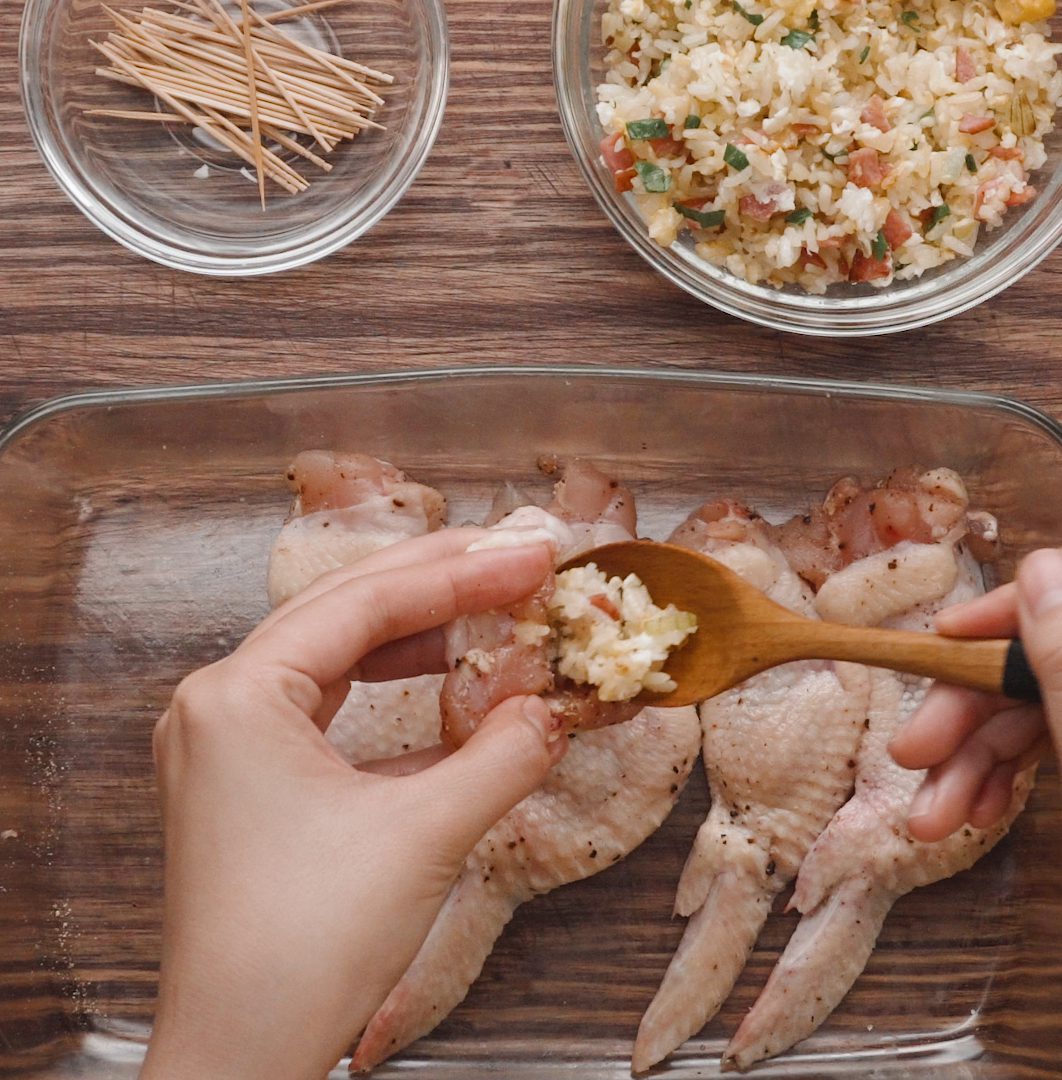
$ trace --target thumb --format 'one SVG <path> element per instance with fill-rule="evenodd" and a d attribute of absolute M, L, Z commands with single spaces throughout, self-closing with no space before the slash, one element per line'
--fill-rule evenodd
<path fill-rule="evenodd" d="M 1055 549 L 1042 549 L 1032 553 L 1022 562 L 1017 574 L 1018 604 L 1021 638 L 1028 658 L 1039 680 L 1045 712 L 1056 746 L 1062 746 L 1062 551 Z"/>
<path fill-rule="evenodd" d="M 512 697 L 494 708 L 462 747 L 413 779 L 425 789 L 424 803 L 432 820 L 428 831 L 456 858 L 463 858 L 499 819 L 542 784 L 552 766 L 564 756 L 569 741 L 556 727 L 546 703 L 537 696 Z"/>

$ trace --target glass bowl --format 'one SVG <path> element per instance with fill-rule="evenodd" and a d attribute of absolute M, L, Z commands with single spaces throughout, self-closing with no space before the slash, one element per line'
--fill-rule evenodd
<path fill-rule="evenodd" d="M 298 195 L 290 195 L 267 179 L 267 210 L 262 210 L 252 169 L 234 155 L 200 141 L 191 127 L 84 115 L 91 108 L 151 110 L 156 102 L 146 91 L 106 80 L 93 73 L 102 60 L 89 43 L 106 37 L 113 24 L 97 0 L 27 0 L 20 38 L 21 87 L 30 130 L 44 161 L 66 194 L 99 228 L 131 250 L 170 267 L 219 276 L 259 275 L 304 265 L 345 246 L 376 223 L 398 200 L 424 163 L 441 123 L 448 82 L 448 37 L 442 0 L 353 0 L 285 22 L 285 29 L 302 40 L 392 74 L 396 78 L 375 118 L 386 130 L 371 130 L 338 145 L 329 158 L 334 167 L 328 174 L 302 158 L 289 158 L 311 185 Z M 258 0 L 254 8 L 264 16 L 298 0 Z"/>
<path fill-rule="evenodd" d="M 990 232 L 983 229 L 973 258 L 955 260 L 912 281 L 895 282 L 882 289 L 867 285 L 841 285 L 820 296 L 792 287 L 753 285 L 696 255 L 688 230 L 667 250 L 649 238 L 647 228 L 630 195 L 617 194 L 612 175 L 600 158 L 599 143 L 603 134 L 595 110 L 597 85 L 604 80 L 604 51 L 600 39 L 600 21 L 608 0 L 555 0 L 553 23 L 553 64 L 560 115 L 570 147 L 597 201 L 623 238 L 668 280 L 718 309 L 764 326 L 816 336 L 864 336 L 911 329 L 956 315 L 995 295 L 1037 265 L 1062 238 L 1062 131 L 1057 129 L 1045 142 L 1049 161 L 1032 176 L 1039 195 L 1023 208 L 1009 211 L 1002 226 Z M 1053 20 L 1054 38 L 1058 38 L 1062 20 Z"/>

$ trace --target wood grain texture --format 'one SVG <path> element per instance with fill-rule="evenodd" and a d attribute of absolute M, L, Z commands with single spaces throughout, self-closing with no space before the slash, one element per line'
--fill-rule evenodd
<path fill-rule="evenodd" d="M 0 4 L 0 160 L 6 180 L 0 189 L 0 423 L 42 399 L 75 389 L 503 362 L 647 365 L 865 379 L 1006 392 L 1062 415 L 1062 385 L 1054 376 L 1053 344 L 1062 324 L 1062 263 L 1056 255 L 1001 296 L 964 315 L 926 330 L 860 343 L 806 339 L 752 326 L 707 307 L 661 279 L 614 233 L 578 174 L 561 132 L 551 80 L 548 1 L 523 6 L 504 0 L 451 0 L 447 7 L 452 39 L 452 86 L 442 131 L 427 164 L 397 208 L 345 252 L 297 272 L 254 280 L 222 281 L 170 271 L 134 256 L 98 232 L 62 195 L 36 156 L 23 121 L 17 90 L 17 40 L 20 4 Z"/>
<path fill-rule="evenodd" d="M 85 389 L 503 363 L 629 365 L 846 378 L 1004 392 L 1062 417 L 1062 382 L 1055 377 L 1053 352 L 1062 320 L 1062 261 L 1055 255 L 1007 293 L 958 318 L 923 331 L 861 343 L 805 339 L 757 328 L 706 307 L 656 276 L 613 231 L 580 179 L 561 132 L 550 74 L 548 1 L 527 5 L 501 0 L 449 0 L 452 88 L 441 135 L 423 171 L 395 211 L 349 249 L 297 273 L 229 282 L 178 273 L 139 259 L 100 234 L 60 193 L 30 144 L 17 93 L 18 2 L 0 4 L 0 424 L 49 397 Z M 0 890 L 0 1002 L 4 1007 L 0 1072 L 27 1076 L 61 1055 L 79 1027 L 76 1006 L 89 1005 L 132 1022 L 149 1015 L 158 945 L 157 842 L 147 751 L 151 721 L 178 671 L 207 654 L 206 642 L 179 643 L 161 668 L 150 638 L 114 639 L 113 671 L 149 677 L 120 713 L 84 690 L 87 667 L 51 684 L 7 686 L 1 703 L 8 716 L 47 716 L 43 729 L 28 720 L 0 731 L 0 811 L 17 834 L 0 850 L 0 883 L 41 878 L 33 890 Z M 819 1046 L 827 1051 L 857 1037 L 879 1045 L 890 1076 L 907 1075 L 901 1054 L 913 1024 L 902 1008 L 868 1036 L 865 1019 L 899 979 L 925 1013 L 925 1031 L 954 1030 L 953 1076 L 966 1078 L 974 1038 L 992 1047 L 975 1072 L 979 1080 L 1049 1076 L 1057 1069 L 1060 928 L 1053 862 L 1042 857 L 1058 843 L 1058 791 L 1043 785 L 1017 837 L 968 875 L 897 905 L 875 961 Z M 439 1078 L 493 1074 L 489 1054 L 522 1054 L 537 1032 L 535 1075 L 571 1075 L 571 1046 L 585 1046 L 590 1016 L 603 1054 L 597 1075 L 623 1076 L 626 1041 L 682 928 L 659 919 L 703 808 L 703 794 L 692 785 L 670 827 L 613 872 L 524 909 L 462 1010 L 414 1054 Z M 770 969 L 789 931 L 775 921 L 718 1026 L 686 1050 L 689 1072 L 701 1076 Z M 98 901 L 99 882 L 139 859 L 137 906 L 108 907 Z M 126 815 L 121 829 L 98 831 L 92 809 L 101 798 Z M 26 589 L 73 590 L 73 578 L 49 579 L 54 562 L 42 551 L 42 577 Z M 971 1011 L 982 1007 L 986 973 L 995 973 L 990 1007 L 975 1035 L 967 1032 Z M 937 919 L 927 940 L 927 917 L 938 909 L 973 913 L 964 930 Z M 608 941 L 572 933 L 589 915 L 615 930 Z M 23 766 L 67 762 L 43 790 Z M 73 850 L 84 876 L 47 876 Z M 70 636 L 62 625 L 43 627 L 42 649 Z M 126 512 L 116 501 L 96 527 L 99 535 Z M 848 1076 L 844 1063 L 814 1066 L 819 1076 Z M 574 958 L 575 977 L 558 983 L 557 966 Z M 18 635 L 0 640 L 17 669 Z M 75 686 L 82 687 L 73 713 L 62 702 Z M 236 621 L 241 628 L 260 611 L 243 606 Z M 83 554 L 73 548 L 65 554 L 72 575 Z M 114 740 L 112 758 L 97 747 L 108 732 Z M 1040 1022 L 1043 1039 L 1027 1037 Z"/>

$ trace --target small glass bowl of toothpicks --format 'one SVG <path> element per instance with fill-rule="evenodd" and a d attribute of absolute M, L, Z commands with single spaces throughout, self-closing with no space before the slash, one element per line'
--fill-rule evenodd
<path fill-rule="evenodd" d="M 222 276 L 262 274 L 301 266 L 343 247 L 372 226 L 398 201 L 425 161 L 441 122 L 447 87 L 449 53 L 442 0 L 112 0 L 27 0 L 20 43 L 23 94 L 31 132 L 48 167 L 68 196 L 103 231 L 137 253 L 174 268 Z"/>

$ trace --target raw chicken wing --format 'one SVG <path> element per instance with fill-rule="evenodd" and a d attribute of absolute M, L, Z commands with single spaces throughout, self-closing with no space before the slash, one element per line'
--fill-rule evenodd
<path fill-rule="evenodd" d="M 641 1021 L 631 1065 L 635 1073 L 649 1069 L 698 1031 L 720 1009 L 745 965 L 777 893 L 794 877 L 808 848 L 850 792 L 854 773 L 854 758 L 865 716 L 869 680 L 861 667 L 802 661 L 775 668 L 701 705 L 703 753 L 712 799 L 710 814 L 700 830 L 679 884 L 676 913 L 692 916 L 660 988 Z M 711 554 L 779 603 L 814 618 L 811 591 L 790 568 L 763 521 L 744 507 L 718 502 L 704 507 L 677 529 L 671 540 Z"/>

